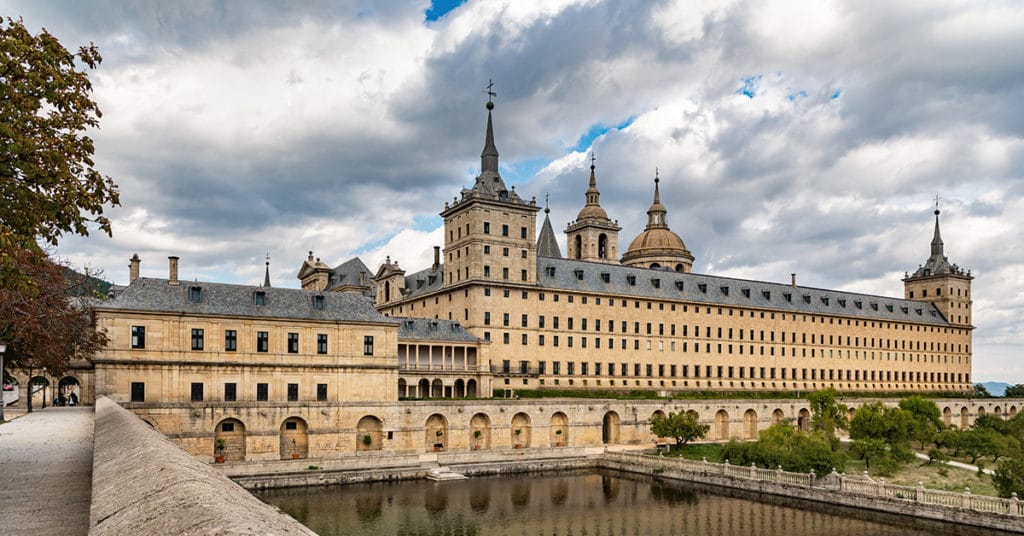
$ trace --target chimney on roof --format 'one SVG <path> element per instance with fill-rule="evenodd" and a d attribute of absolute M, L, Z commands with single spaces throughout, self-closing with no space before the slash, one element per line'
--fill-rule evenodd
<path fill-rule="evenodd" d="M 436 270 L 440 267 L 440 246 L 434 246 L 434 256 L 433 269 Z"/>
<path fill-rule="evenodd" d="M 795 288 L 797 287 L 796 278 L 796 273 L 791 273 L 791 285 L 794 289 Z"/>
<path fill-rule="evenodd" d="M 129 266 L 130 270 L 129 277 L 129 284 L 133 283 L 139 278 L 140 272 L 140 265 L 141 261 L 137 253 L 136 253 L 131 257 Z"/>
<path fill-rule="evenodd" d="M 169 266 L 169 275 L 168 284 L 171 285 L 175 285 L 175 286 L 179 284 L 178 275 L 178 266 L 179 256 L 168 256 Z"/>

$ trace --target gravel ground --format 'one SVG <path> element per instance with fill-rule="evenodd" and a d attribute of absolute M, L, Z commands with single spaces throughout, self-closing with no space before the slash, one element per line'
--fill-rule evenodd
<path fill-rule="evenodd" d="M 92 407 L 58 407 L 35 411 L 0 425 L 0 518 L 5 530 L 20 534 L 71 536 L 88 534 L 91 493 L 94 413 Z"/>

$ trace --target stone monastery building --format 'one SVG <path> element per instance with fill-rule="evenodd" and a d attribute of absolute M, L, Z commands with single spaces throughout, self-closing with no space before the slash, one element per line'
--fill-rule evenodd
<path fill-rule="evenodd" d="M 971 390 L 971 275 L 944 257 L 937 209 L 930 256 L 924 265 L 904 278 L 904 299 L 798 286 L 715 276 L 691 272 L 695 257 L 669 225 L 656 178 L 646 227 L 619 258 L 619 227 L 602 208 L 593 164 L 583 207 L 566 229 L 567 256 L 561 254 L 546 210 L 538 238 L 536 201 L 524 199 L 500 177 L 492 117 L 493 105 L 490 101 L 479 177 L 443 210 L 445 243 L 442 253 L 436 246 L 433 266 L 408 275 L 390 256 L 369 281 L 363 263 L 356 258 L 332 269 L 310 255 L 297 274 L 306 290 L 358 291 L 373 297 L 375 308 L 387 316 L 446 320 L 481 339 L 488 351 L 495 389 L 583 389 L 777 391 L 835 388 L 842 391 L 904 391 L 959 392 Z M 464 393 L 442 374 L 461 358 L 438 354 L 428 345 L 400 345 L 398 396 L 414 398 Z"/>

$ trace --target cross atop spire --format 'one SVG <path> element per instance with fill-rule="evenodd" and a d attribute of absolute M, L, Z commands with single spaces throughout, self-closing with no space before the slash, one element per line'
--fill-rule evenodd
<path fill-rule="evenodd" d="M 489 81 L 485 88 L 482 92 L 488 95 L 488 101 L 486 105 L 487 109 L 490 110 L 494 108 L 493 101 L 493 97 L 497 97 L 497 92 L 493 91 L 494 85 L 493 80 L 489 79 Z"/>

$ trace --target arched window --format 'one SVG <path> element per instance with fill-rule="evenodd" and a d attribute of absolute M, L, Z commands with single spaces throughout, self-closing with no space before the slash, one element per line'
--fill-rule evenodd
<path fill-rule="evenodd" d="M 582 237 L 578 234 L 575 238 L 575 253 L 574 258 L 578 259 L 582 258 Z"/>
<path fill-rule="evenodd" d="M 390 286 L 390 282 L 385 282 L 385 303 L 390 302 L 391 300 L 390 296 L 391 292 Z"/>
<path fill-rule="evenodd" d="M 599 235 L 598 244 L 598 257 L 603 259 L 607 257 L 607 235 L 603 233 Z"/>

